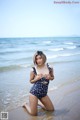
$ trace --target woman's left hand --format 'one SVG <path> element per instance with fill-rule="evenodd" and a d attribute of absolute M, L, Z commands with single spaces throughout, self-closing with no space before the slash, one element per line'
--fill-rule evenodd
<path fill-rule="evenodd" d="M 44 77 L 49 80 L 50 80 L 51 77 L 50 74 L 45 74 Z"/>

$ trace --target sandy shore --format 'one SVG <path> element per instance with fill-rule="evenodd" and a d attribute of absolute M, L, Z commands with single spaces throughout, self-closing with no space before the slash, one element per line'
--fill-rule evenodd
<path fill-rule="evenodd" d="M 80 120 L 80 62 L 69 62 L 71 63 L 66 63 L 58 64 L 54 65 L 55 78 L 54 81 L 52 81 L 50 82 L 48 95 L 49 95 L 54 105 L 55 109 L 55 111 L 53 112 L 44 111 L 42 108 L 38 107 L 38 116 L 32 117 L 34 116 L 29 115 L 22 107 L 22 105 L 24 102 L 28 102 L 29 100 L 28 94 L 31 87 L 31 85 L 29 82 L 29 74 L 30 68 L 28 69 L 22 69 L 18 71 L 13 71 L 0 73 L 0 109 L 1 111 L 5 111 L 9 113 L 9 119 L 7 120 Z"/>
<path fill-rule="evenodd" d="M 38 116 L 32 116 L 27 113 L 22 107 L 18 107 L 17 109 L 12 109 L 14 110 L 9 111 L 9 120 L 80 120 L 80 80 L 78 80 L 76 81 L 71 83 L 64 86 L 62 86 L 58 89 L 53 91 L 53 90 L 48 93 L 48 94 L 50 97 L 54 105 L 55 109 L 55 111 L 53 112 L 44 111 L 42 108 L 38 107 Z"/>

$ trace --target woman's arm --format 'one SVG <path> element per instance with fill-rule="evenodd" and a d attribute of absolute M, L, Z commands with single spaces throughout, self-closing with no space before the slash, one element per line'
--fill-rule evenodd
<path fill-rule="evenodd" d="M 33 71 L 31 71 L 30 74 L 30 82 L 33 83 L 37 81 L 33 78 L 35 78 L 35 75 Z"/>
<path fill-rule="evenodd" d="M 50 80 L 53 80 L 54 78 L 54 73 L 53 68 L 51 68 L 50 75 Z"/>
<path fill-rule="evenodd" d="M 35 75 L 33 71 L 31 71 L 30 74 L 30 81 L 31 83 L 35 83 L 37 81 L 42 78 L 42 74 Z"/>

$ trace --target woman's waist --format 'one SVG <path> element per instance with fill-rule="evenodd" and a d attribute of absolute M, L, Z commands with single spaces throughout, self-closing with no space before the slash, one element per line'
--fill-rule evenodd
<path fill-rule="evenodd" d="M 39 80 L 34 84 L 38 84 L 47 85 L 49 84 L 49 81 L 47 80 Z"/>

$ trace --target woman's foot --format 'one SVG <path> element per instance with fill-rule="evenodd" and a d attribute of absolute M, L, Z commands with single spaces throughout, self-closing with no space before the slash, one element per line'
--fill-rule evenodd
<path fill-rule="evenodd" d="M 26 102 L 22 107 L 26 109 L 28 112 L 28 104 Z"/>
<path fill-rule="evenodd" d="M 21 107 L 25 108 L 28 113 L 34 116 L 38 115 L 36 114 L 38 113 L 34 113 L 34 110 L 32 113 L 30 107 L 28 103 L 26 103 Z"/>

